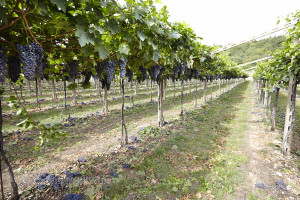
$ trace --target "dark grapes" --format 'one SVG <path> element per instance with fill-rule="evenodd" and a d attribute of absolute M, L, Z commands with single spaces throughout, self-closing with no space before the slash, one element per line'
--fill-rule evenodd
<path fill-rule="evenodd" d="M 116 64 L 114 60 L 109 60 L 111 61 L 105 60 L 101 62 L 101 63 L 104 68 L 105 68 L 106 72 L 106 80 L 101 80 L 102 84 L 102 88 L 103 86 L 104 88 L 105 84 L 108 90 L 110 89 L 111 81 L 113 80 L 114 74 L 116 68 Z"/>
<path fill-rule="evenodd" d="M 42 77 L 43 69 L 43 62 L 44 52 L 41 46 L 37 44 L 34 42 L 31 43 L 26 45 L 16 45 L 19 52 L 20 59 L 23 64 L 23 73 L 26 79 L 30 80 L 34 80 L 36 76 L 35 75 Z"/>
<path fill-rule="evenodd" d="M 83 196 L 80 194 L 74 194 L 70 193 L 65 196 L 65 200 L 79 200 L 83 199 Z"/>
<path fill-rule="evenodd" d="M 8 71 L 8 75 L 11 80 L 15 83 L 19 79 L 21 71 L 21 65 L 19 57 L 14 56 L 10 56 L 9 58 L 8 56 L 8 63 L 7 61 Z"/>
<path fill-rule="evenodd" d="M 71 79 L 75 79 L 77 77 L 78 73 L 78 69 L 79 65 L 77 60 L 73 60 L 72 63 L 69 64 L 69 75 Z"/>
<path fill-rule="evenodd" d="M 6 66 L 7 62 L 7 58 L 6 53 L 7 55 L 7 49 L 4 47 L 0 46 L 0 82 L 5 82 L 6 72 L 7 74 L 7 68 Z"/>
<path fill-rule="evenodd" d="M 144 66 L 139 66 L 139 70 L 141 71 L 142 75 L 142 81 L 143 81 L 149 78 L 147 72 L 146 68 L 142 67 Z"/>
<path fill-rule="evenodd" d="M 95 69 L 97 73 L 97 78 L 100 79 L 103 72 L 103 67 L 100 63 L 96 63 L 98 64 L 95 66 Z"/>
<path fill-rule="evenodd" d="M 133 72 L 129 69 L 127 67 L 126 72 L 126 74 L 128 78 L 128 82 L 131 82 L 133 78 Z"/>
<path fill-rule="evenodd" d="M 152 81 L 156 81 L 161 69 L 163 68 L 159 65 L 155 65 L 153 66 L 152 66 L 149 68 L 148 69 L 149 74 Z"/>
<path fill-rule="evenodd" d="M 123 60 L 118 60 L 118 63 L 120 67 L 120 76 L 122 79 L 125 78 L 126 74 L 126 69 L 127 59 Z"/>

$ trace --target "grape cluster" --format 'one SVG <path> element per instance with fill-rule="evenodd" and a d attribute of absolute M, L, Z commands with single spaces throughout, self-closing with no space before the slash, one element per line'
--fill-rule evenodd
<path fill-rule="evenodd" d="M 152 66 L 148 68 L 148 72 L 150 76 L 152 81 L 156 81 L 160 72 L 160 70 L 163 68 L 159 65 L 155 65 L 153 66 Z"/>
<path fill-rule="evenodd" d="M 93 75 L 91 71 L 84 71 L 83 74 L 85 77 L 84 82 L 83 80 L 83 85 L 88 85 L 91 77 Z"/>
<path fill-rule="evenodd" d="M 45 72 L 45 69 L 49 68 L 48 61 L 46 56 L 44 56 L 43 61 L 43 72 Z M 43 78 L 45 78 L 48 82 L 49 78 L 49 75 L 47 73 L 43 73 L 42 79 Z"/>
<path fill-rule="evenodd" d="M 66 185 L 64 180 L 59 178 L 59 177 L 54 174 L 50 174 L 50 176 L 48 173 L 44 172 L 44 173 L 39 174 L 38 178 L 34 180 L 36 181 L 34 182 L 41 183 L 48 181 L 48 182 L 52 187 L 54 190 L 58 190 L 60 188 L 65 186 Z M 42 186 L 41 184 L 40 186 Z"/>
<path fill-rule="evenodd" d="M 187 77 L 190 81 L 193 77 L 193 73 L 191 69 L 187 69 Z"/>
<path fill-rule="evenodd" d="M 133 78 L 133 72 L 129 69 L 127 68 L 126 70 L 126 74 L 128 78 L 128 81 L 131 82 Z"/>
<path fill-rule="evenodd" d="M 44 51 L 42 47 L 34 42 L 31 43 L 31 44 L 35 52 L 36 58 L 36 74 L 37 76 L 42 78 L 44 74 Z"/>
<path fill-rule="evenodd" d="M 177 79 L 179 78 L 180 74 L 179 75 L 180 67 L 179 65 L 175 65 L 174 70 L 174 78 Z"/>
<path fill-rule="evenodd" d="M 8 56 L 8 63 L 7 61 L 8 71 L 8 75 L 12 82 L 14 82 L 14 83 L 19 79 L 21 71 L 20 59 L 18 57 L 14 56 L 10 56 L 9 58 Z"/>
<path fill-rule="evenodd" d="M 81 176 L 82 175 L 78 172 L 73 173 L 68 171 L 66 171 L 66 178 L 68 183 L 72 183 L 74 178 L 77 177 Z"/>
<path fill-rule="evenodd" d="M 5 47 L 0 46 L 0 82 L 5 82 L 5 78 L 7 71 L 7 66 L 6 68 L 7 60 L 7 56 L 6 58 L 7 50 Z"/>
<path fill-rule="evenodd" d="M 77 60 L 73 60 L 72 63 L 69 64 L 69 75 L 71 79 L 75 79 L 76 78 L 78 74 L 78 70 L 79 64 Z"/>
<path fill-rule="evenodd" d="M 120 67 L 120 76 L 122 79 L 125 78 L 126 74 L 126 69 L 127 59 L 123 60 L 118 60 L 118 64 Z"/>
<path fill-rule="evenodd" d="M 16 45 L 19 52 L 21 62 L 23 63 L 23 73 L 26 79 L 31 80 L 35 79 L 35 75 L 37 75 L 41 77 L 43 70 L 42 71 L 43 66 L 43 62 L 44 52 L 41 46 L 37 44 L 34 42 L 31 43 L 26 45 Z"/>
<path fill-rule="evenodd" d="M 83 196 L 80 194 L 74 194 L 70 193 L 65 196 L 65 200 L 79 200 L 83 199 Z"/>
<path fill-rule="evenodd" d="M 149 78 L 147 72 L 146 68 L 142 67 L 144 66 L 139 66 L 139 70 L 141 71 L 142 75 L 142 81 L 143 81 Z"/>
<path fill-rule="evenodd" d="M 108 90 L 110 89 L 111 81 L 113 80 L 114 74 L 116 68 L 116 64 L 114 60 L 109 60 L 111 61 L 105 60 L 101 62 L 101 63 L 104 68 L 105 68 L 106 72 L 106 80 L 104 79 L 101 80 L 102 84 L 102 88 L 106 87 L 105 86 L 105 84 Z"/>
<path fill-rule="evenodd" d="M 103 72 L 103 67 L 100 63 L 96 63 L 98 64 L 95 66 L 95 69 L 97 74 L 97 78 L 100 79 Z"/>

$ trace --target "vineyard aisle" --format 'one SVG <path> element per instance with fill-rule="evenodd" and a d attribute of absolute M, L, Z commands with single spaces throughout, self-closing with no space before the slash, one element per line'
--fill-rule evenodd
<path fill-rule="evenodd" d="M 239 174 L 237 179 L 241 181 L 235 189 L 235 191 L 227 199 L 300 199 L 300 181 L 299 172 L 296 166 L 293 165 L 293 160 L 285 160 L 282 155 L 280 150 L 282 141 L 280 132 L 276 131 L 272 132 L 263 119 L 264 117 L 265 111 L 256 99 L 257 95 L 256 95 L 252 84 L 249 84 L 247 90 L 244 94 L 244 99 L 241 103 L 237 105 L 237 111 L 236 116 L 231 128 L 232 132 L 227 139 L 227 146 L 226 151 L 224 154 L 227 159 L 229 174 L 230 172 L 230 165 L 234 166 L 237 161 L 235 160 L 244 160 L 243 164 L 239 165 L 237 163 Z"/>

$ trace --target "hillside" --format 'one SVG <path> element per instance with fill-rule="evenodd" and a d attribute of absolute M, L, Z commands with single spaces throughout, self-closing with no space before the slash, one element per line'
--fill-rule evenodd
<path fill-rule="evenodd" d="M 242 64 L 248 62 L 262 58 L 267 56 L 272 52 L 279 48 L 282 48 L 282 43 L 285 39 L 285 36 L 275 36 L 277 37 L 272 37 L 244 44 L 232 48 L 227 51 L 228 52 L 231 59 L 238 64 Z"/>

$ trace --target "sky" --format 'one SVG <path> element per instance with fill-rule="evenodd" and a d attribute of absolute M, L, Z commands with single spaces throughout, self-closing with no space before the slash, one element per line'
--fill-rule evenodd
<path fill-rule="evenodd" d="M 197 35 L 203 38 L 202 43 L 209 45 L 224 45 L 240 41 L 260 34 L 266 31 L 268 31 L 276 27 L 278 19 L 285 17 L 290 13 L 300 10 L 300 0 L 161 0 L 162 4 L 156 7 L 162 7 L 162 5 L 167 5 L 170 16 L 170 21 L 185 21 L 190 25 Z M 285 23 L 282 19 L 281 26 Z"/>

